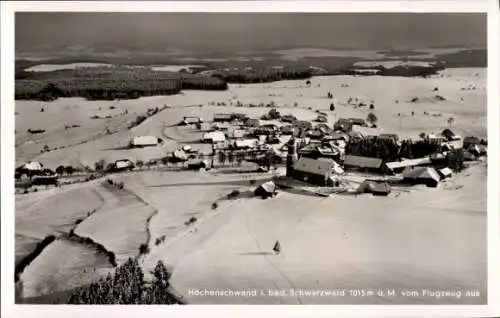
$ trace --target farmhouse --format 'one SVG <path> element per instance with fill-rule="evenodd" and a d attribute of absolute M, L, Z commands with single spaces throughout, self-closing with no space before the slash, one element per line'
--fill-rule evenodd
<path fill-rule="evenodd" d="M 351 132 L 355 134 L 360 134 L 363 138 L 376 137 L 380 136 L 380 135 L 383 130 L 380 128 L 375 128 L 365 127 L 355 124 L 356 125 L 352 125 L 352 130 Z"/>
<path fill-rule="evenodd" d="M 215 122 L 230 122 L 232 119 L 232 115 L 230 114 L 217 113 L 219 114 L 215 114 L 213 120 Z"/>
<path fill-rule="evenodd" d="M 29 178 L 34 175 L 40 175 L 44 169 L 43 165 L 39 162 L 31 161 L 32 162 L 28 162 L 17 168 L 16 167 L 15 173 L 16 179 L 20 178 L 24 175 L 28 177 Z"/>
<path fill-rule="evenodd" d="M 216 131 L 212 131 L 214 132 L 210 132 L 203 134 L 203 141 L 206 142 L 214 143 L 221 142 L 226 140 L 225 134 L 222 132 Z"/>
<path fill-rule="evenodd" d="M 234 146 L 238 149 L 247 149 L 256 147 L 258 144 L 258 140 L 256 139 L 238 139 L 240 140 L 235 140 Z"/>
<path fill-rule="evenodd" d="M 437 171 L 433 168 L 429 167 L 409 167 L 403 171 L 403 181 L 409 182 L 413 184 L 424 184 L 428 187 L 437 187 L 441 178 Z"/>
<path fill-rule="evenodd" d="M 154 136 L 137 136 L 132 139 L 131 144 L 132 147 L 138 147 L 155 146 L 159 143 L 158 138 Z"/>
<path fill-rule="evenodd" d="M 334 171 L 342 171 L 336 162 L 332 160 L 321 160 L 302 157 L 293 165 L 293 173 L 292 177 L 295 179 L 304 181 L 313 184 L 321 186 L 328 186 L 331 182 L 331 177 Z"/>
<path fill-rule="evenodd" d="M 187 116 L 189 117 L 184 117 L 183 122 L 185 125 L 189 125 L 193 124 L 202 123 L 203 121 L 204 120 L 200 117 L 192 116 Z"/>
<path fill-rule="evenodd" d="M 43 164 L 42 164 L 39 162 L 34 161 L 30 161 L 19 167 L 20 170 L 35 171 L 39 171 L 43 170 Z"/>
<path fill-rule="evenodd" d="M 463 148 L 463 144 L 464 144 L 463 140 L 461 136 L 456 134 L 449 129 L 445 129 L 441 134 L 448 142 L 448 143 L 451 147 L 455 149 L 459 149 Z"/>
<path fill-rule="evenodd" d="M 382 163 L 382 159 L 367 157 L 351 155 L 346 155 L 344 161 L 344 167 L 350 169 L 348 168 L 353 168 L 355 169 L 360 168 L 366 170 L 376 171 L 380 171 L 380 170 Z"/>
<path fill-rule="evenodd" d="M 128 159 L 121 159 L 115 161 L 113 167 L 114 165 L 114 169 L 119 170 L 131 170 L 134 166 L 133 162 Z"/>

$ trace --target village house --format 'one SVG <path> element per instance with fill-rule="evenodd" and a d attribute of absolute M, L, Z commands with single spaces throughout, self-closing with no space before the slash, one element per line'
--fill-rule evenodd
<path fill-rule="evenodd" d="M 185 125 L 189 125 L 201 123 L 203 122 L 203 119 L 201 117 L 193 116 L 188 116 L 183 118 L 183 122 L 181 122 Z"/>
<path fill-rule="evenodd" d="M 445 129 L 441 134 L 447 141 L 450 146 L 454 149 L 459 149 L 463 148 L 463 140 L 461 136 L 456 134 L 449 129 Z"/>
<path fill-rule="evenodd" d="M 345 169 L 359 169 L 367 171 L 377 172 L 381 172 L 382 159 L 367 157 L 351 155 L 346 155 L 343 163 Z"/>
<path fill-rule="evenodd" d="M 203 140 L 204 142 L 215 143 L 222 142 L 226 140 L 225 134 L 222 132 L 218 131 L 214 131 L 212 132 L 204 133 L 203 136 Z"/>
<path fill-rule="evenodd" d="M 218 113 L 214 115 L 213 121 L 216 122 L 230 122 L 232 119 L 232 115 L 230 114 Z"/>
<path fill-rule="evenodd" d="M 331 177 L 336 173 L 343 173 L 343 171 L 340 167 L 335 161 L 331 160 L 323 160 L 301 157 L 294 163 L 293 170 L 293 178 L 302 181 L 320 186 L 329 186 L 333 185 L 333 181 Z"/>
<path fill-rule="evenodd" d="M 354 134 L 358 134 L 362 136 L 360 137 L 366 138 L 370 138 L 379 137 L 383 130 L 382 128 L 376 128 L 366 127 L 355 124 L 353 124 L 351 130 L 351 134 L 356 135 Z"/>
<path fill-rule="evenodd" d="M 118 171 L 127 170 L 132 170 L 134 167 L 134 165 L 132 161 L 128 159 L 118 159 L 120 160 L 116 160 L 113 164 L 113 169 Z"/>
<path fill-rule="evenodd" d="M 428 187 L 437 187 L 439 183 L 441 178 L 438 172 L 434 168 L 430 167 L 407 167 L 403 172 L 403 181 L 413 184 L 424 184 Z"/>

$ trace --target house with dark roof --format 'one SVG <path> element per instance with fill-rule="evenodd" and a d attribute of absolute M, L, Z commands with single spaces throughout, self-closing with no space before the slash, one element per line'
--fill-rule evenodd
<path fill-rule="evenodd" d="M 382 160 L 383 159 L 367 157 L 351 155 L 345 155 L 344 164 L 345 169 L 361 169 L 367 171 L 374 171 L 381 172 Z"/>

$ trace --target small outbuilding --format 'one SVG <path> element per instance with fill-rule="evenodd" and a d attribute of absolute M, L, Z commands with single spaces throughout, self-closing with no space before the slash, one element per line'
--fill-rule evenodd
<path fill-rule="evenodd" d="M 128 159 L 119 159 L 121 160 L 116 160 L 114 163 L 114 168 L 117 170 L 130 170 L 134 168 L 134 165 L 132 161 Z"/>
<path fill-rule="evenodd" d="M 258 187 L 256 189 L 254 192 L 255 195 L 261 197 L 262 199 L 266 199 L 270 197 L 272 197 L 276 195 L 276 186 L 274 182 L 273 181 L 269 181 L 262 184 Z"/>
<path fill-rule="evenodd" d="M 446 167 L 439 170 L 438 171 L 438 172 L 442 179 L 448 178 L 452 176 L 453 171 L 450 168 Z"/>
<path fill-rule="evenodd" d="M 357 190 L 358 193 L 372 193 L 373 195 L 386 196 L 390 194 L 391 192 L 391 188 L 388 182 L 382 181 L 378 181 L 364 180 L 360 185 Z"/>

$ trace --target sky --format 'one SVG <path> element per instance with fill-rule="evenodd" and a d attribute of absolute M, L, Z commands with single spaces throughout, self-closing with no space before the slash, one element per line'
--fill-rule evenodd
<path fill-rule="evenodd" d="M 154 43 L 158 47 L 174 47 L 189 46 L 202 48 L 207 47 L 220 46 L 221 50 L 244 49 L 260 49 L 286 47 L 310 47 L 372 49 L 406 47 L 410 48 L 429 47 L 444 45 L 461 45 L 486 47 L 486 15 L 477 13 L 297 13 L 121 13 L 17 12 L 15 18 L 15 28 L 16 50 L 25 50 L 37 45 L 52 46 L 59 46 L 108 44 L 118 46 L 140 46 Z"/>

